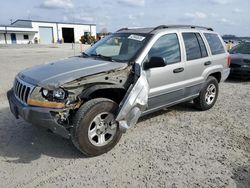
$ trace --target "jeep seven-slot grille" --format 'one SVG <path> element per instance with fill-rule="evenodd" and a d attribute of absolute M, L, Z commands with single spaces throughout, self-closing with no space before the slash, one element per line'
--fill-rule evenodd
<path fill-rule="evenodd" d="M 16 98 L 23 103 L 27 104 L 27 101 L 32 88 L 34 88 L 31 85 L 27 84 L 22 81 L 18 79 L 15 79 L 14 86 L 15 87 L 13 87 Z"/>

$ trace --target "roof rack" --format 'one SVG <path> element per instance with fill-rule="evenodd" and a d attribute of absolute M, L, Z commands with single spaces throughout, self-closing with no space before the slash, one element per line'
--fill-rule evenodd
<path fill-rule="evenodd" d="M 126 28 L 122 28 L 116 31 L 117 32 L 126 30 L 139 29 L 148 29 L 145 27 L 124 27 Z"/>
<path fill-rule="evenodd" d="M 199 29 L 203 29 L 211 31 L 213 31 L 213 29 L 208 27 L 197 26 L 191 25 L 160 25 L 156 27 L 151 31 L 153 31 L 161 29 L 166 29 L 170 28 L 168 29 L 175 28 L 184 28 Z"/>
<path fill-rule="evenodd" d="M 130 28 L 122 28 L 116 31 L 117 32 L 125 30 L 128 30 Z"/>

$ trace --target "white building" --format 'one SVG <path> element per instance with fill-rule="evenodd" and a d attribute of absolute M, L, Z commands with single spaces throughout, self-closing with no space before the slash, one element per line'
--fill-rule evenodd
<path fill-rule="evenodd" d="M 24 44 L 31 43 L 50 44 L 59 42 L 70 43 L 75 42 L 79 42 L 79 40 L 86 32 L 92 34 L 90 35 L 96 37 L 96 25 L 94 24 L 69 23 L 43 21 L 23 20 L 17 20 L 8 26 L 0 26 L 0 44 Z"/>

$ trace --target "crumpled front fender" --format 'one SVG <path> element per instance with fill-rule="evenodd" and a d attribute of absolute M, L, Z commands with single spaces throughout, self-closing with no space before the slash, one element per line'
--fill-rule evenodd
<path fill-rule="evenodd" d="M 148 102 L 149 85 L 146 76 L 145 72 L 142 71 L 140 76 L 136 82 L 136 83 L 130 86 L 122 102 L 121 102 L 117 117 L 116 116 L 116 121 L 118 122 L 121 129 L 125 130 L 134 126 L 137 122 L 143 111 L 147 108 Z"/>

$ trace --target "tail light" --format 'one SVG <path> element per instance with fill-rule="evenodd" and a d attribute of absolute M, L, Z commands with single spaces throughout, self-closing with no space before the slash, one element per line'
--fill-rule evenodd
<path fill-rule="evenodd" d="M 228 67 L 230 67 L 231 61 L 231 57 L 229 53 L 228 55 L 228 60 L 227 58 Z"/>

